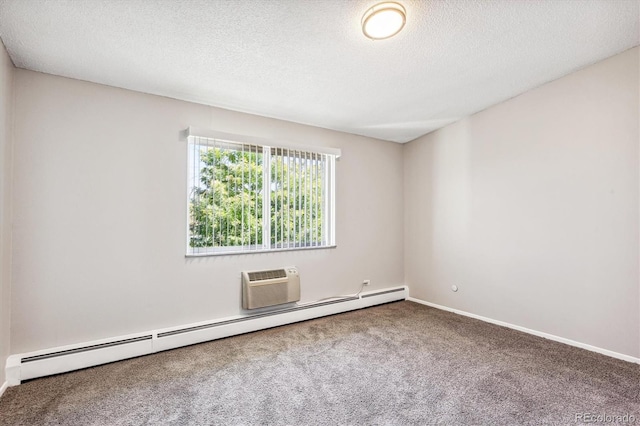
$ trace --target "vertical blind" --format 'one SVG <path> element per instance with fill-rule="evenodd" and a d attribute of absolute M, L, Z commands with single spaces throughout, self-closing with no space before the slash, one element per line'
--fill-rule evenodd
<path fill-rule="evenodd" d="M 335 155 L 303 150 L 229 141 L 206 137 L 190 136 L 188 140 L 189 151 L 188 206 L 189 213 L 187 255 L 218 254 L 240 252 L 310 248 L 331 246 L 335 244 L 334 220 L 334 197 Z"/>

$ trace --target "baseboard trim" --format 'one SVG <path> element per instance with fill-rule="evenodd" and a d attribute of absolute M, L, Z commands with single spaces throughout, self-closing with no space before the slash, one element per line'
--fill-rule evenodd
<path fill-rule="evenodd" d="M 0 387 L 0 397 L 2 397 L 2 396 L 8 387 L 8 383 L 6 380 Z"/>
<path fill-rule="evenodd" d="M 19 354 L 10 355 L 6 362 L 6 386 L 18 385 L 25 380 L 62 373 L 185 346 L 265 329 L 326 316 L 365 308 L 377 305 L 406 299 L 409 293 L 406 286 L 371 291 L 348 297 L 337 297 L 329 301 L 323 301 L 279 309 L 274 311 L 231 317 L 128 335 Z"/>
<path fill-rule="evenodd" d="M 407 300 L 441 310 L 476 319 L 486 322 L 516 330 L 529 334 L 583 349 L 594 352 L 625 361 L 633 363 L 640 364 L 640 358 L 638 358 L 576 341 L 558 336 L 501 321 L 485 317 L 464 311 L 429 302 L 409 296 Z"/>

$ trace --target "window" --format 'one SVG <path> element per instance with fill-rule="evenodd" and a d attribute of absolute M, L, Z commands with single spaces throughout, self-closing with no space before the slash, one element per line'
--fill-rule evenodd
<path fill-rule="evenodd" d="M 203 255 L 327 247 L 335 246 L 334 208 L 335 190 L 334 182 L 336 158 L 340 150 L 323 148 L 315 150 L 288 147 L 253 138 L 216 133 L 213 137 L 194 136 L 190 128 L 188 139 L 188 228 L 187 255 Z"/>

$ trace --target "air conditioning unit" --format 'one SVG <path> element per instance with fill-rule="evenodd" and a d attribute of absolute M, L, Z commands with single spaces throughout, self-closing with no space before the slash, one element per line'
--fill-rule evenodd
<path fill-rule="evenodd" d="M 298 270 L 294 267 L 287 267 L 281 269 L 258 271 L 246 271 L 242 272 L 242 307 L 245 309 L 253 309 L 300 301 L 300 283 Z"/>

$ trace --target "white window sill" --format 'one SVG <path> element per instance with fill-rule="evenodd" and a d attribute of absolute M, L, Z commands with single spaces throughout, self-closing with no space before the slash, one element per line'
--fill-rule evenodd
<path fill-rule="evenodd" d="M 308 247 L 296 247 L 284 248 L 262 249 L 257 249 L 253 250 L 249 249 L 245 250 L 238 250 L 222 251 L 202 253 L 188 253 L 184 256 L 188 258 L 193 257 L 225 256 L 228 255 L 242 255 L 260 253 L 268 253 L 288 251 L 320 250 L 325 249 L 333 249 L 338 247 L 335 244 L 331 245 Z"/>

